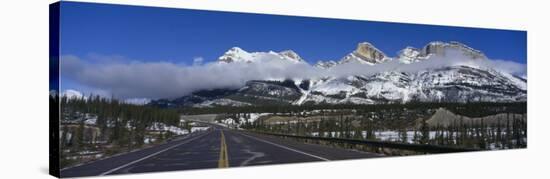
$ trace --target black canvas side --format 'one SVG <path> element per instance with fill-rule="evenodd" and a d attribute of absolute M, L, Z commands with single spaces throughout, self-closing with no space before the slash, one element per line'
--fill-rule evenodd
<path fill-rule="evenodd" d="M 50 93 L 49 98 L 49 174 L 60 178 L 59 157 L 59 89 L 59 32 L 60 10 L 60 2 L 56 3 L 50 4 L 49 9 L 49 80 L 49 89 Z"/>

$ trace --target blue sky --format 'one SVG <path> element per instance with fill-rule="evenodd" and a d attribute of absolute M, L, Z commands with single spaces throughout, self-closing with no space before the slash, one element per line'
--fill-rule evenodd
<path fill-rule="evenodd" d="M 195 58 L 200 57 L 206 62 L 214 61 L 231 47 L 238 46 L 250 52 L 261 51 L 280 51 L 290 49 L 296 52 L 311 64 L 319 60 L 338 60 L 355 49 L 359 42 L 369 42 L 390 56 L 395 56 L 398 51 L 408 46 L 420 48 L 432 41 L 459 41 L 483 52 L 491 59 L 508 60 L 503 64 L 525 75 L 527 32 L 520 31 L 470 28 L 364 21 L 315 18 L 208 11 L 181 9 L 68 2 L 61 2 L 60 35 L 60 54 L 65 57 L 71 56 L 72 60 L 62 59 L 61 66 L 65 66 L 61 74 L 61 91 L 68 89 L 76 89 L 85 93 L 103 94 L 126 98 L 159 98 L 181 96 L 198 89 L 233 87 L 240 85 L 247 80 L 251 80 L 260 77 L 272 78 L 262 73 L 251 75 L 242 72 L 258 71 L 258 69 L 228 72 L 192 65 Z M 112 61 L 138 61 L 146 64 L 126 63 L 122 65 L 108 64 Z M 281 75 L 308 70 L 298 69 L 276 73 Z M 212 78 L 213 72 L 208 70 L 212 70 L 222 76 Z M 171 84 L 170 88 L 161 87 L 167 84 Z M 505 64 L 512 62 L 521 64 L 516 65 Z"/>
<path fill-rule="evenodd" d="M 527 33 L 523 31 L 485 29 L 422 25 L 345 20 L 235 13 L 164 8 L 93 4 L 87 3 L 63 2 L 61 6 L 61 55 L 87 56 L 91 54 L 110 55 L 117 55 L 141 61 L 167 61 L 177 63 L 192 64 L 193 57 L 202 57 L 207 61 L 214 60 L 232 46 L 238 46 L 248 51 L 277 51 L 292 49 L 311 63 L 320 60 L 338 60 L 353 50 L 358 42 L 368 41 L 389 55 L 394 56 L 401 49 L 407 46 L 420 48 L 431 41 L 459 41 L 484 52 L 489 58 L 515 61 L 526 64 L 526 43 Z"/>

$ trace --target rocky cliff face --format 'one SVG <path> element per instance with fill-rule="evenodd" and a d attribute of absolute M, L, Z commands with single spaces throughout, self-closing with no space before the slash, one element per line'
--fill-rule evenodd
<path fill-rule="evenodd" d="M 361 43 L 359 43 L 356 49 L 353 53 L 357 56 L 366 61 L 368 61 L 372 63 L 375 63 L 382 62 L 386 55 L 382 52 L 369 43 L 365 42 Z"/>
<path fill-rule="evenodd" d="M 362 64 L 372 64 L 370 65 L 381 63 L 387 60 L 389 60 L 388 59 L 384 53 L 375 47 L 371 44 L 367 42 L 363 42 L 358 44 L 356 49 L 351 53 L 341 59 L 340 63 L 347 63 L 354 62 Z"/>
<path fill-rule="evenodd" d="M 464 44 L 457 42 L 452 41 L 448 43 L 436 41 L 437 42 L 432 42 L 426 45 L 423 49 L 421 54 L 419 55 L 424 56 L 432 55 L 445 56 L 449 54 L 449 53 L 456 52 L 462 53 L 462 55 L 464 55 L 473 59 L 487 59 L 487 58 L 481 51 L 477 50 L 474 49 Z"/>
<path fill-rule="evenodd" d="M 461 43 L 452 41 L 448 42 L 435 41 L 429 43 L 420 49 L 415 48 L 410 46 L 403 49 L 398 52 L 396 57 L 389 57 L 370 43 L 366 42 L 359 43 L 354 51 L 345 56 L 336 63 L 338 64 L 333 64 L 329 61 L 321 61 L 317 63 L 316 67 L 327 69 L 339 64 L 350 63 L 355 63 L 373 65 L 382 63 L 393 60 L 399 60 L 399 62 L 407 64 L 424 60 L 433 56 L 448 57 L 452 55 L 461 55 L 473 59 L 487 59 L 487 57 L 480 51 Z"/>

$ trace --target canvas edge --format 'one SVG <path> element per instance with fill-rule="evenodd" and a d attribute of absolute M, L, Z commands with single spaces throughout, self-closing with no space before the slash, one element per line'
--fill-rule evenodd
<path fill-rule="evenodd" d="M 59 86 L 60 82 L 59 75 L 59 53 L 60 7 L 60 2 L 56 2 L 49 5 L 49 90 L 50 94 L 49 107 L 49 174 L 56 177 L 60 177 L 59 148 L 59 108 L 60 110 L 59 101 Z"/>

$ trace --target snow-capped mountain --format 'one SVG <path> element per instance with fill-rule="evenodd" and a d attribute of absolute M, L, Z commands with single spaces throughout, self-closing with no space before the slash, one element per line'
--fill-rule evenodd
<path fill-rule="evenodd" d="M 398 54 L 397 59 L 402 63 L 408 64 L 420 61 L 421 60 L 427 59 L 428 58 L 424 55 L 421 55 L 421 50 L 409 46 L 399 51 Z"/>
<path fill-rule="evenodd" d="M 413 101 L 434 102 L 470 102 L 474 101 L 497 102 L 503 102 L 526 101 L 526 81 L 514 76 L 509 75 L 493 70 L 486 69 L 486 70 L 464 66 L 456 66 L 422 71 L 413 73 L 397 72 L 385 72 L 367 76 L 363 75 L 351 76 L 344 78 L 339 78 L 325 79 L 314 83 L 300 104 L 339 103 L 363 103 L 367 104 L 380 103 L 404 103 Z"/>
<path fill-rule="evenodd" d="M 233 47 L 230 49 L 217 59 L 219 63 L 251 63 L 264 61 L 266 60 L 279 59 L 285 62 L 298 63 L 306 63 L 297 53 L 291 50 L 287 50 L 283 51 L 277 53 L 272 51 L 266 52 L 248 52 L 238 47 Z"/>
<path fill-rule="evenodd" d="M 473 59 L 487 59 L 487 57 L 480 51 L 459 42 L 452 41 L 448 42 L 435 41 L 429 43 L 420 49 L 409 46 L 399 51 L 395 57 L 390 57 L 386 55 L 381 51 L 368 42 L 363 42 L 359 43 L 354 51 L 345 56 L 337 62 L 331 60 L 327 61 L 318 61 L 315 66 L 323 69 L 327 69 L 335 66 L 339 64 L 343 64 L 352 62 L 363 64 L 373 65 L 395 60 L 397 60 L 401 63 L 408 64 L 428 59 L 433 56 L 445 57 L 449 55 L 461 55 Z M 460 53 L 458 54 L 447 54 L 450 53 Z"/>
<path fill-rule="evenodd" d="M 371 73 L 343 76 L 334 76 L 328 75 L 316 78 L 276 80 L 260 79 L 249 81 L 241 88 L 206 90 L 198 91 L 190 95 L 171 100 L 157 100 L 150 103 L 162 106 L 194 106 L 198 107 L 217 106 L 271 105 L 284 104 L 300 105 L 311 104 L 344 104 L 348 103 L 357 104 L 404 103 L 415 101 L 426 102 L 470 102 L 474 101 L 495 102 L 527 101 L 527 84 L 526 79 L 501 71 L 485 67 L 460 65 L 432 68 L 411 72 L 400 72 L 391 70 L 375 73 Z M 420 49 L 412 47 L 407 47 L 399 51 L 395 57 L 390 57 L 369 43 L 365 42 L 359 43 L 356 49 L 338 61 L 319 61 L 313 66 L 325 71 L 342 64 L 353 63 L 370 67 L 392 61 L 407 65 L 427 60 L 433 57 L 443 57 L 455 54 L 449 52 L 457 53 L 470 60 L 487 60 L 486 56 L 480 51 L 457 42 L 436 42 L 429 43 Z M 282 60 L 282 62 L 301 63 L 308 64 L 296 52 L 289 50 L 281 52 L 248 52 L 235 46 L 229 50 L 218 59 L 218 63 L 261 63 L 266 60 Z"/>
<path fill-rule="evenodd" d="M 219 62 L 229 63 L 236 62 L 246 62 L 248 63 L 253 62 L 254 59 L 253 58 L 252 54 L 251 54 L 244 50 L 238 47 L 233 47 L 231 48 L 221 56 L 217 59 L 219 59 Z"/>

